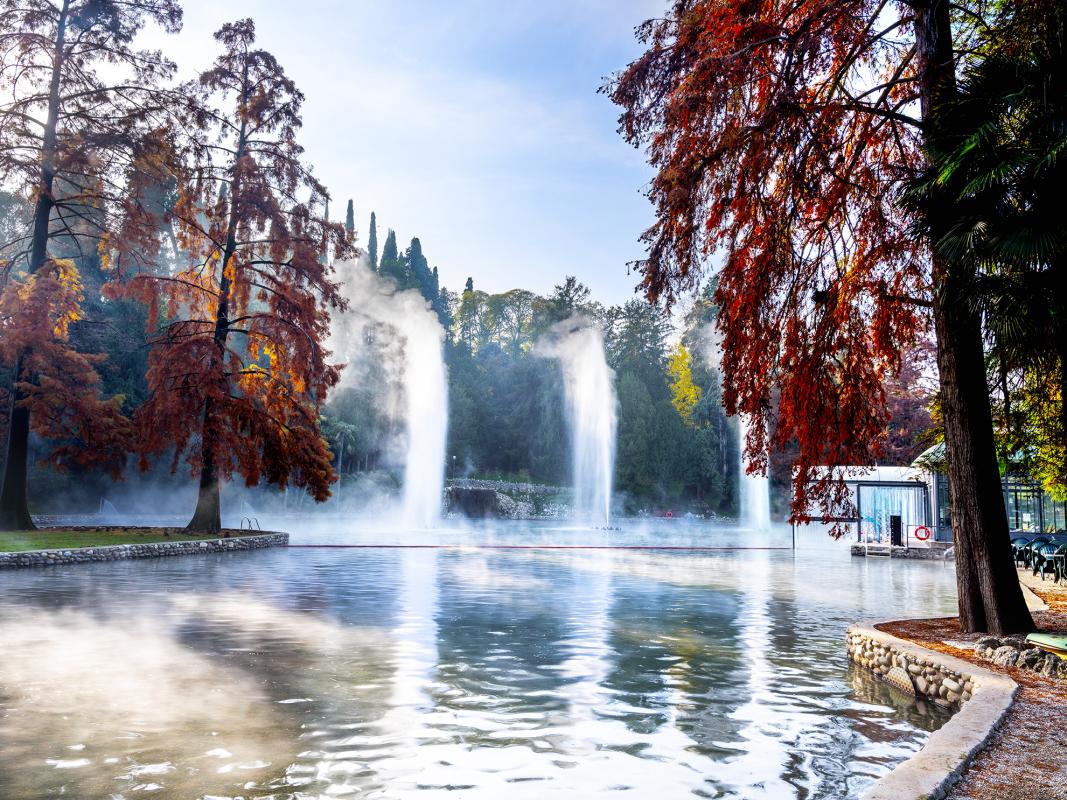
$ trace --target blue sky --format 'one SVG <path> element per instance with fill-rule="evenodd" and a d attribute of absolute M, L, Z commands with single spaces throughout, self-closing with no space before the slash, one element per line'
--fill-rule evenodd
<path fill-rule="evenodd" d="M 377 212 L 380 243 L 388 226 L 396 230 L 402 247 L 416 234 L 447 287 L 458 290 L 470 274 L 479 288 L 494 292 L 519 287 L 545 293 L 566 274 L 577 275 L 603 303 L 619 303 L 631 297 L 636 278 L 627 274 L 626 263 L 643 255 L 638 237 L 651 221 L 651 208 L 641 191 L 651 175 L 641 154 L 622 142 L 616 132 L 617 109 L 596 91 L 603 79 L 639 54 L 633 26 L 663 10 L 664 0 L 437 0 L 303 0 L 234 0 L 224 3 L 185 0 L 186 28 L 176 40 L 160 41 L 186 71 L 207 66 L 215 51 L 211 33 L 225 21 L 247 16 L 255 18 L 260 44 L 274 53 L 306 94 L 303 141 L 308 157 L 333 194 L 332 216 L 342 217 L 348 197 L 355 201 L 358 234 L 365 245 L 369 213 Z"/>

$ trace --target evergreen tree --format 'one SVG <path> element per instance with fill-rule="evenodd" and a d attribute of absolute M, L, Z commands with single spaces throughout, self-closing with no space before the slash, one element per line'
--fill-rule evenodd
<path fill-rule="evenodd" d="M 417 288 L 424 297 L 432 304 L 436 299 L 437 295 L 434 276 L 430 269 L 422 249 L 420 240 L 416 237 L 412 239 L 408 249 L 405 254 L 405 258 L 407 269 L 407 280 L 412 288 Z"/>
<path fill-rule="evenodd" d="M 355 230 L 354 223 L 354 207 L 353 200 L 349 198 L 347 205 L 345 223 L 345 227 L 350 236 L 354 235 Z"/>
<path fill-rule="evenodd" d="M 368 238 L 368 254 L 372 267 L 378 271 L 378 244 L 376 228 L 376 217 L 373 211 L 370 218 Z"/>
<path fill-rule="evenodd" d="M 382 275 L 392 279 L 400 289 L 408 288 L 407 284 L 406 265 L 401 258 L 398 250 L 395 232 L 389 228 L 378 268 L 378 272 Z"/>
<path fill-rule="evenodd" d="M 473 292 L 474 288 L 473 277 L 468 277 L 465 284 L 464 292 Z"/>

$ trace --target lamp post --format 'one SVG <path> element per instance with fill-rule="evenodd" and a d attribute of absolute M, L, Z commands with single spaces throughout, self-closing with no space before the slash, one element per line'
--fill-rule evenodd
<path fill-rule="evenodd" d="M 456 477 L 456 464 L 457 456 L 453 454 L 452 459 L 452 481 L 454 485 Z"/>

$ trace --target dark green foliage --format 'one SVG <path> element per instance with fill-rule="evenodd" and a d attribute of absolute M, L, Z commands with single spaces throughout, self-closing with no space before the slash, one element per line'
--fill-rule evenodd
<path fill-rule="evenodd" d="M 371 265 L 377 271 L 379 264 L 378 255 L 378 245 L 376 219 L 375 213 L 372 211 L 369 225 L 367 250 Z"/>
<path fill-rule="evenodd" d="M 345 228 L 350 235 L 354 234 L 355 230 L 354 217 L 354 204 L 352 199 L 349 199 L 347 205 L 345 223 Z"/>

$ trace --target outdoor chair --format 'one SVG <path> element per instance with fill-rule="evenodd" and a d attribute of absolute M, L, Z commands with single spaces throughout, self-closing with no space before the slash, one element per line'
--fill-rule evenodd
<path fill-rule="evenodd" d="M 1021 536 L 1016 535 L 1011 539 L 1011 543 L 1013 558 L 1017 566 L 1022 566 L 1022 552 L 1025 547 L 1030 544 L 1031 540 L 1029 537 Z"/>
<path fill-rule="evenodd" d="M 1056 567 L 1057 561 L 1056 556 L 1063 548 L 1067 553 L 1067 547 L 1053 542 L 1047 542 L 1032 550 L 1030 566 L 1034 575 L 1040 574 L 1042 580 L 1045 580 L 1046 570 L 1055 576 L 1059 575 Z"/>
<path fill-rule="evenodd" d="M 1031 540 L 1028 544 L 1021 548 L 1020 557 L 1023 566 L 1033 569 L 1033 562 L 1035 551 L 1040 547 L 1050 542 L 1049 538 L 1040 536 Z"/>

